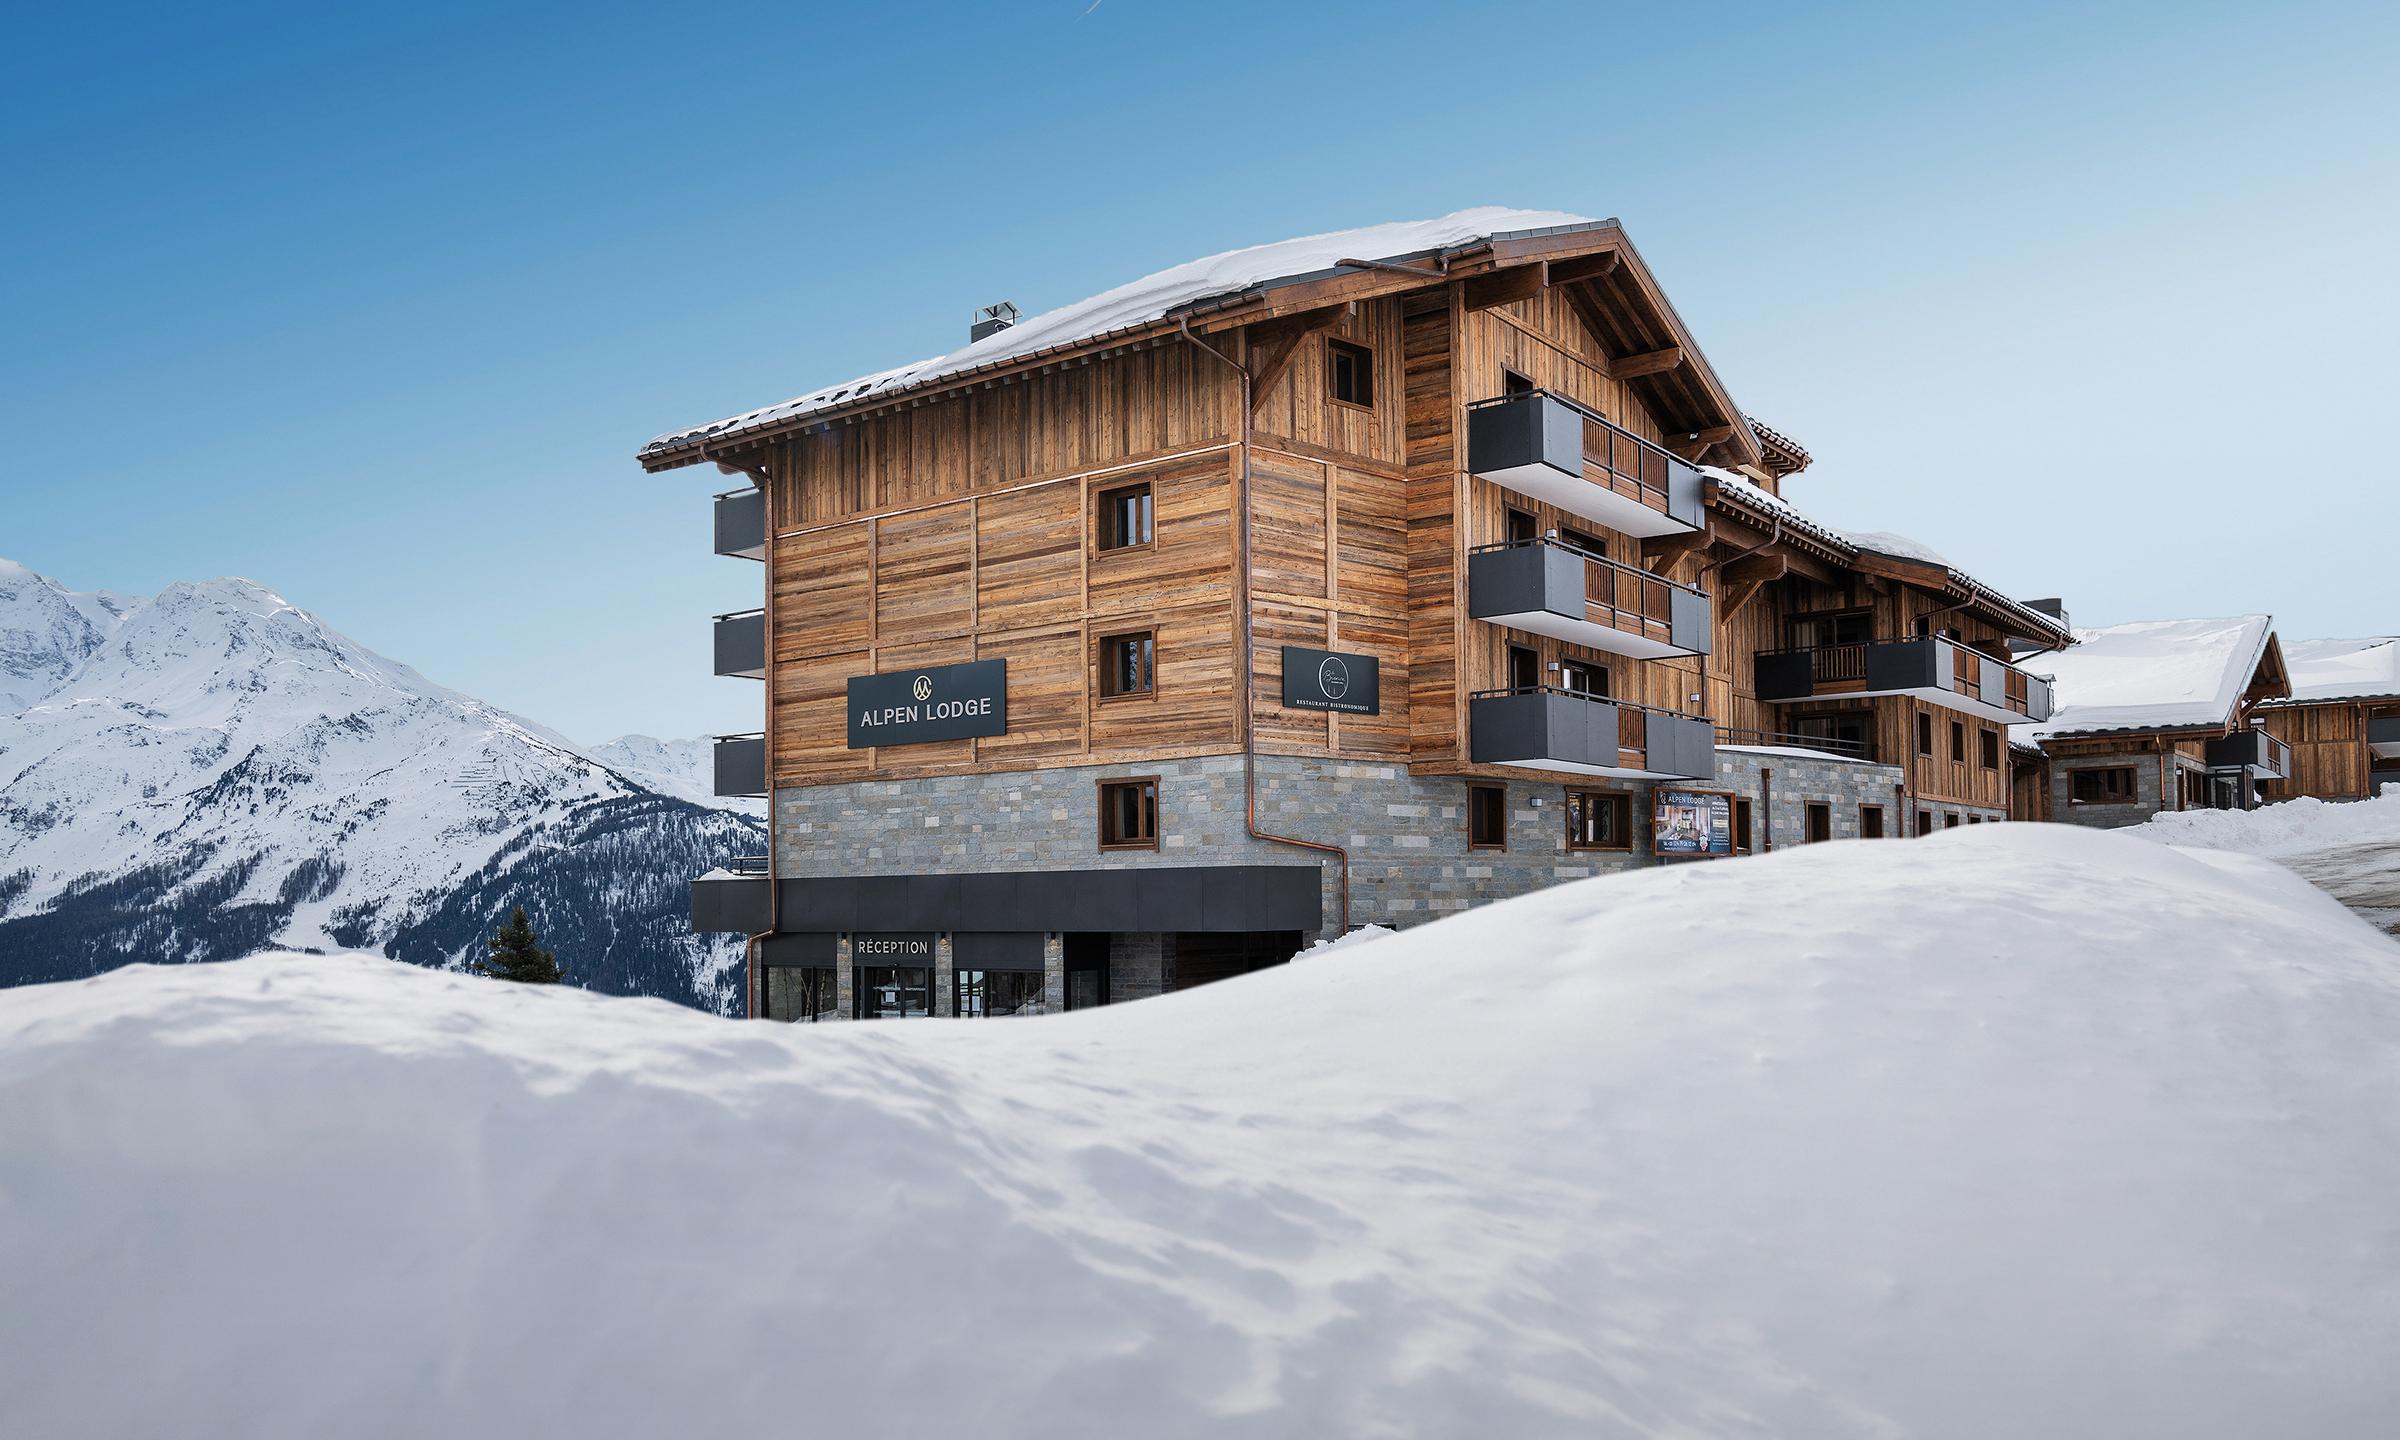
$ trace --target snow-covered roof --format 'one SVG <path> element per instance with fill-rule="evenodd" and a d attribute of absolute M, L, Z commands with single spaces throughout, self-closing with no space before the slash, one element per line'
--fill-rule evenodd
<path fill-rule="evenodd" d="M 2068 633 L 2058 618 L 2033 608 L 1976 579 L 1921 542 L 1890 532 L 1848 532 L 1809 518 L 1788 501 L 1732 471 L 1703 467 L 1704 472 L 1721 490 L 1757 514 L 1781 517 L 1785 524 L 1840 550 L 1856 554 L 1879 554 L 1942 568 L 1953 582 L 2026 623 L 2026 634 L 2062 637 Z"/>
<path fill-rule="evenodd" d="M 858 401 L 1151 324 L 1198 303 L 1272 285 L 1331 274 L 1343 259 L 1399 261 L 1481 242 L 1582 229 L 1602 229 L 1615 223 L 1562 212 L 1479 207 L 1428 220 L 1389 223 L 1325 233 L 1230 251 L 1177 265 L 1091 297 L 1029 318 L 946 354 L 852 379 L 765 408 L 657 436 L 641 449 L 645 455 L 707 439 L 729 438 Z"/>
<path fill-rule="evenodd" d="M 2350 639 L 2321 639 L 2285 642 L 2283 650 L 2293 689 L 2289 703 L 2300 704 L 2346 699 L 2400 696 L 2400 637 L 2380 636 Z"/>
<path fill-rule="evenodd" d="M 2271 616 L 2254 614 L 2226 618 L 2149 621 L 2074 631 L 2077 643 L 2066 651 L 2041 658 L 2035 667 L 2052 674 L 2057 709 L 2048 723 L 2028 729 L 2034 740 L 2091 732 L 2204 728 L 2229 724 L 2273 637 Z"/>

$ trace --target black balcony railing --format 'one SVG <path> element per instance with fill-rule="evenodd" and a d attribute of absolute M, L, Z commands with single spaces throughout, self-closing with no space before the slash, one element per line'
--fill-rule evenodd
<path fill-rule="evenodd" d="M 2051 683 L 2011 663 L 1944 636 L 1921 636 L 1759 651 L 1753 659 L 1757 698 L 1772 704 L 1849 696 L 1915 695 L 2005 723 L 2041 722 L 2051 717 L 2053 706 Z"/>
<path fill-rule="evenodd" d="M 769 856 L 762 855 L 742 855 L 729 857 L 721 865 L 728 874 L 744 877 L 763 877 L 769 874 Z"/>
<path fill-rule="evenodd" d="M 1806 749 L 1854 760 L 1872 763 L 1876 760 L 1876 748 L 1871 740 L 1719 726 L 1715 731 L 1718 744 Z"/>
<path fill-rule="evenodd" d="M 1622 563 L 1553 535 L 1479 545 L 1470 554 L 1470 611 L 1480 619 L 1541 611 L 1575 623 L 1599 626 L 1648 643 L 1629 653 L 1655 653 L 1651 647 L 1690 654 L 1710 649 L 1710 608 L 1707 593 L 1638 567 Z M 1607 649 L 1619 649 L 1604 636 L 1589 641 Z"/>
<path fill-rule="evenodd" d="M 753 609 L 714 616 L 712 621 L 714 674 L 720 677 L 763 678 L 766 652 L 766 623 L 763 609 Z"/>
<path fill-rule="evenodd" d="M 1638 535 L 1686 532 L 1704 524 L 1699 470 L 1660 446 L 1620 427 L 1580 402 L 1543 389 L 1479 401 L 1467 406 L 1469 470 Z M 1633 507 L 1599 505 L 1595 490 Z M 1664 520 L 1649 524 L 1644 510 Z"/>
<path fill-rule="evenodd" d="M 764 560 L 767 524 L 765 491 L 754 486 L 726 492 L 714 497 L 714 549 L 718 555 Z"/>
<path fill-rule="evenodd" d="M 714 794 L 723 798 L 762 797 L 767 793 L 765 740 L 762 733 L 715 736 L 713 748 Z"/>
<path fill-rule="evenodd" d="M 1470 698 L 1470 757 L 1476 762 L 1624 774 L 1659 774 L 1698 779 L 1714 775 L 1713 729 L 1707 718 L 1550 685 L 1541 684 L 1475 692 Z"/>

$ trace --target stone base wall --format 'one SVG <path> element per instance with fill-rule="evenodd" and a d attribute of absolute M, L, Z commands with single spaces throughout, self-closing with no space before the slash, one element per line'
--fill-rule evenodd
<path fill-rule="evenodd" d="M 2162 788 L 2158 752 L 2077 756 L 2057 759 L 2051 765 L 2051 818 L 2057 822 L 2096 828 L 2118 828 L 2143 823 L 2159 812 L 2177 808 L 2176 796 Z M 2074 803 L 2071 799 L 2072 776 L 2075 771 L 2130 766 L 2135 772 L 2136 798 L 2130 802 L 2114 804 Z M 2167 783 L 2179 785 L 2180 760 L 2168 773 Z"/>

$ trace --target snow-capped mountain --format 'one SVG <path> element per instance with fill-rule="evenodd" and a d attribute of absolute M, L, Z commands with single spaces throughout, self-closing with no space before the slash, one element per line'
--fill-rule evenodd
<path fill-rule="evenodd" d="M 707 737 L 665 740 L 637 733 L 589 747 L 589 753 L 621 774 L 653 790 L 700 804 L 761 816 L 766 812 L 763 799 L 721 799 L 715 795 L 714 742 Z"/>
<path fill-rule="evenodd" d="M 692 786 L 653 786 L 540 726 L 438 684 L 367 649 L 256 583 L 235 578 L 172 586 L 153 599 L 75 594 L 14 564 L 0 574 L 0 693 L 13 697 L 0 715 L 0 984 L 73 977 L 143 958 L 225 958 L 274 947 L 373 949 L 420 964 L 453 965 L 472 957 L 512 903 L 523 903 L 577 984 L 728 1009 L 738 989 L 738 942 L 688 932 L 685 880 L 728 855 L 764 848 L 756 820 L 700 801 Z"/>

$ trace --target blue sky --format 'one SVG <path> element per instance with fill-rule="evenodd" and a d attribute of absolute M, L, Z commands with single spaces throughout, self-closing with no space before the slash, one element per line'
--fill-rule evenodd
<path fill-rule="evenodd" d="M 179 14 L 62 6 L 12 21 L 12 83 L 0 96 L 0 414 L 12 441 L 0 478 L 0 552 L 77 587 L 143 590 L 229 572 L 261 580 L 395 659 L 585 739 L 756 728 L 757 684 L 709 677 L 706 616 L 756 602 L 757 569 L 708 554 L 709 468 L 645 477 L 630 457 L 649 435 L 955 346 L 975 305 L 1008 297 L 1031 313 L 1198 254 L 1315 231 L 1493 203 L 1621 217 L 1740 403 L 1816 453 L 1789 494 L 1828 523 L 1911 534 L 2015 594 L 2065 594 L 2079 623 L 2266 609 L 2289 636 L 2400 630 L 2387 480 L 2400 291 L 2389 252 L 2400 217 L 2400 104 L 2387 69 L 2400 33 L 2391 6 L 1334 5 L 1042 3 L 839 7 L 222 7 Z"/>

